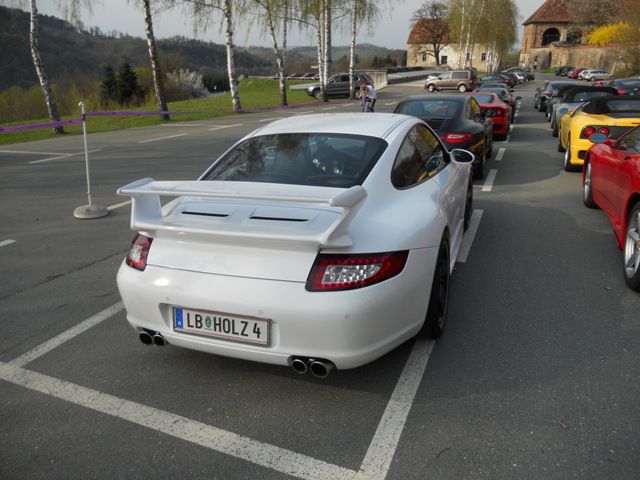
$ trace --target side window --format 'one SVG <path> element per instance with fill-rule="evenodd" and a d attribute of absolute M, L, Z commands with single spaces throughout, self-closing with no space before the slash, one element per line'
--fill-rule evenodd
<path fill-rule="evenodd" d="M 448 155 L 446 155 L 444 149 L 435 136 L 431 131 L 422 125 L 418 125 L 410 134 L 410 136 L 414 142 L 421 156 L 425 169 L 426 177 L 432 177 L 446 166 L 448 162 Z"/>
<path fill-rule="evenodd" d="M 392 167 L 391 178 L 393 186 L 400 189 L 414 186 L 433 176 L 445 167 L 447 163 L 447 155 L 442 147 L 431 131 L 421 125 L 417 125 L 412 129 L 404 140 Z"/>
<path fill-rule="evenodd" d="M 481 114 L 481 110 L 476 100 L 472 98 L 471 98 L 469 102 L 469 108 L 470 116 L 469 118 L 474 120 L 478 117 L 476 116 Z"/>
<path fill-rule="evenodd" d="M 449 80 L 451 77 L 451 73 L 449 72 L 444 72 L 440 77 L 440 79 L 445 80 Z"/>
<path fill-rule="evenodd" d="M 465 72 L 453 72 L 452 77 L 454 79 L 466 79 L 467 77 L 467 73 Z"/>

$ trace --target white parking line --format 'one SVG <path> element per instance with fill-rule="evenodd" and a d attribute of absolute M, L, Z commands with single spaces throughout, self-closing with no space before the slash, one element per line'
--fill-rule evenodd
<path fill-rule="evenodd" d="M 385 106 L 390 106 L 395 105 L 399 102 L 396 101 L 396 102 L 385 103 Z"/>
<path fill-rule="evenodd" d="M 108 206 L 106 207 L 108 211 L 110 211 L 126 206 L 131 204 L 133 202 L 130 200 L 128 201 L 126 201 Z"/>
<path fill-rule="evenodd" d="M 3 247 L 7 246 L 11 244 L 16 243 L 16 241 L 12 239 L 6 239 L 8 240 L 0 241 L 0 248 Z"/>
<path fill-rule="evenodd" d="M 166 127 L 197 127 L 204 128 L 212 126 L 210 125 L 204 124 L 200 124 L 180 123 L 171 123 L 169 124 L 162 124 L 159 126 Z"/>
<path fill-rule="evenodd" d="M 299 112 L 295 114 L 295 116 L 299 115 L 303 115 L 307 114 L 314 113 L 314 111 L 305 111 L 303 112 Z"/>
<path fill-rule="evenodd" d="M 67 330 L 9 362 L 9 366 L 22 367 L 45 354 L 64 343 L 123 310 L 123 306 L 122 302 L 118 302 Z"/>
<path fill-rule="evenodd" d="M 406 363 L 381 419 L 373 439 L 369 447 L 355 480 L 385 479 L 395 453 L 411 407 L 436 341 L 418 338 Z"/>
<path fill-rule="evenodd" d="M 353 479 L 357 472 L 345 468 L 227 431 L 174 414 L 58 379 L 21 368 L 11 364 L 0 363 L 0 379 L 74 404 L 146 427 L 185 441 L 247 461 L 295 477 L 312 480 L 341 479 Z"/>
<path fill-rule="evenodd" d="M 38 164 L 56 160 L 83 155 L 84 155 L 84 152 L 77 152 L 79 153 L 67 154 L 57 156 L 33 161 L 27 163 L 29 164 Z M 95 149 L 93 150 L 89 150 L 88 153 L 94 153 L 102 150 L 99 149 Z"/>
<path fill-rule="evenodd" d="M 330 106 L 332 107 L 327 107 L 320 109 L 324 111 L 336 109 L 338 107 L 334 106 Z"/>
<path fill-rule="evenodd" d="M 277 120 L 282 118 L 284 117 L 280 116 L 278 117 L 274 117 L 258 120 L 259 123 L 265 122 L 269 122 L 275 120 Z"/>
<path fill-rule="evenodd" d="M 0 153 L 7 153 L 24 154 L 45 155 L 72 155 L 58 152 L 46 152 L 26 151 L 4 150 L 0 150 Z"/>
<path fill-rule="evenodd" d="M 464 263 L 467 261 L 469 253 L 479 226 L 483 212 L 483 209 L 474 209 L 471 217 L 469 226 L 468 230 L 464 233 L 462 244 L 459 251 L 456 261 L 460 263 Z"/>
<path fill-rule="evenodd" d="M 340 105 L 340 107 L 349 107 L 357 104 L 355 103 L 348 103 Z"/>
<path fill-rule="evenodd" d="M 498 152 L 495 158 L 496 161 L 500 161 L 502 160 L 506 150 L 506 148 L 502 147 L 500 147 Z"/>
<path fill-rule="evenodd" d="M 488 174 L 482 189 L 483 192 L 488 192 L 492 191 L 493 185 L 496 177 L 497 171 L 496 169 L 491 169 Z"/>
<path fill-rule="evenodd" d="M 209 129 L 209 131 L 214 131 L 229 128 L 240 126 L 242 126 L 245 124 L 233 124 L 231 125 L 219 125 Z"/>
<path fill-rule="evenodd" d="M 137 143 L 142 144 L 147 143 L 164 140 L 174 138 L 185 136 L 187 135 L 187 133 L 183 133 L 181 134 L 172 135 L 158 138 L 157 138 L 140 141 Z"/>

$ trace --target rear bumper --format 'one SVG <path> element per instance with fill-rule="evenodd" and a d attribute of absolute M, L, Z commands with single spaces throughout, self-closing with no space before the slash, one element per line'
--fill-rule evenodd
<path fill-rule="evenodd" d="M 132 269 L 123 263 L 118 273 L 118 287 L 127 312 L 127 320 L 136 329 L 147 329 L 160 332 L 170 344 L 209 353 L 272 364 L 287 365 L 290 356 L 303 356 L 330 360 L 340 369 L 354 368 L 373 361 L 415 335 L 424 321 L 438 248 L 412 250 L 404 270 L 401 274 L 386 281 L 360 289 L 338 292 L 306 292 L 304 283 L 224 276 L 150 266 L 143 272 Z M 271 320 L 270 345 L 265 347 L 176 332 L 173 327 L 173 306 Z"/>

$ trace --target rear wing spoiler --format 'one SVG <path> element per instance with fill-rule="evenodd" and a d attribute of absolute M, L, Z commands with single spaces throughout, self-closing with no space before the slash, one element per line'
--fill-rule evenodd
<path fill-rule="evenodd" d="M 346 190 L 328 187 L 289 185 L 283 190 L 282 185 L 256 182 L 198 181 L 155 181 L 150 178 L 144 178 L 119 188 L 117 194 L 123 196 L 130 196 L 132 200 L 131 229 L 135 231 L 154 231 L 161 230 L 240 239 L 280 240 L 317 245 L 323 247 L 349 247 L 352 243 L 351 239 L 346 235 L 349 213 L 366 198 L 368 192 L 361 186 L 354 186 Z M 212 225 L 202 226 L 172 221 L 163 212 L 160 200 L 160 196 L 173 197 L 194 197 L 261 205 L 282 205 L 305 207 L 331 214 L 336 218 L 326 226 L 306 232 L 292 227 L 288 229 L 264 227 L 260 228 L 243 228 L 236 225 Z"/>

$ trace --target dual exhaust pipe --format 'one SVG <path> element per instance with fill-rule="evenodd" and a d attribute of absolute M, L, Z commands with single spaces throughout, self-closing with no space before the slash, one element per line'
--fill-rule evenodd
<path fill-rule="evenodd" d="M 139 334 L 139 338 L 142 343 L 146 345 L 150 345 L 154 344 L 158 346 L 164 346 L 168 343 L 161 333 L 148 330 L 142 330 Z"/>
<path fill-rule="evenodd" d="M 326 379 L 335 367 L 333 363 L 327 360 L 302 357 L 293 357 L 288 361 L 291 367 L 297 374 L 305 374 L 308 370 L 315 376 L 322 379 Z"/>

